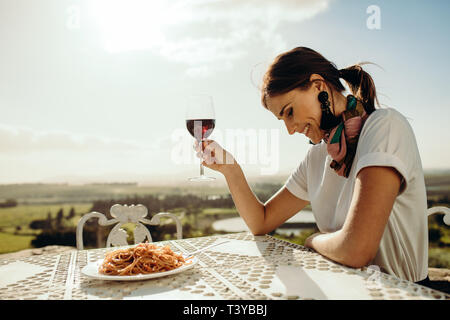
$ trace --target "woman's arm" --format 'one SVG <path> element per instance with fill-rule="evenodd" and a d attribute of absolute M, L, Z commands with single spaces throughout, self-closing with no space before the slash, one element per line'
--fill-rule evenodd
<path fill-rule="evenodd" d="M 306 240 L 305 245 L 312 248 L 321 254 L 333 260 L 346 265 L 357 268 L 365 266 L 375 257 L 395 200 L 399 192 L 401 183 L 401 176 L 394 168 L 388 167 L 366 167 L 359 172 L 356 179 L 353 197 L 349 212 L 342 229 L 332 233 L 322 234 L 314 234 Z"/>
<path fill-rule="evenodd" d="M 237 164 L 228 168 L 223 172 L 231 193 L 234 202 L 239 213 L 244 220 L 251 231 L 255 235 L 260 235 L 265 234 L 275 229 L 284 222 L 305 207 L 309 202 L 296 197 L 284 187 L 282 188 L 264 204 L 257 198 L 250 188 L 241 167 Z"/>
<path fill-rule="evenodd" d="M 306 206 L 309 202 L 298 198 L 292 194 L 284 187 L 282 188 L 264 204 L 257 198 L 249 186 L 241 167 L 229 153 L 212 140 L 208 140 L 204 142 L 204 149 L 202 153 L 198 144 L 195 145 L 198 157 L 202 157 L 204 166 L 222 173 L 226 179 L 229 189 L 238 212 L 254 235 L 261 235 L 272 231 Z"/>

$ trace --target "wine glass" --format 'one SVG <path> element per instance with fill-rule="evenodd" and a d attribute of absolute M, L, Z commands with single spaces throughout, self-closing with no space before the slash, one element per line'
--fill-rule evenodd
<path fill-rule="evenodd" d="M 212 132 L 215 126 L 215 115 L 212 97 L 208 95 L 203 95 L 199 94 L 190 96 L 187 100 L 186 121 L 186 125 L 189 132 L 198 142 L 203 151 L 202 141 L 206 139 Z M 200 160 L 200 176 L 189 178 L 190 181 L 210 181 L 215 179 L 214 177 L 204 176 L 204 168 L 202 164 L 202 160 Z"/>

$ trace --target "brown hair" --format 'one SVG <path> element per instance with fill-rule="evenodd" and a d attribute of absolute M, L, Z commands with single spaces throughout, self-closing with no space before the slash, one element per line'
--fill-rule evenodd
<path fill-rule="evenodd" d="M 263 78 L 262 91 L 262 105 L 267 108 L 266 100 L 267 96 L 271 97 L 288 92 L 296 88 L 304 89 L 308 89 L 311 84 L 310 77 L 313 74 L 318 74 L 323 77 L 327 84 L 333 87 L 336 91 L 341 92 L 345 90 L 340 78 L 346 81 L 353 95 L 362 102 L 365 110 L 368 114 L 372 113 L 375 109 L 375 102 L 379 105 L 376 93 L 375 85 L 371 76 L 361 68 L 361 64 L 354 65 L 340 70 L 331 62 L 325 58 L 319 53 L 307 47 L 298 47 L 277 56 L 266 72 Z"/>

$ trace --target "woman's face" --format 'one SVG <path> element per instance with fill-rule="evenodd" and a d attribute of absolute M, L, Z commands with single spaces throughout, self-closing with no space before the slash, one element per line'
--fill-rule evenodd
<path fill-rule="evenodd" d="M 283 120 L 290 135 L 296 132 L 301 133 L 308 137 L 315 144 L 320 142 L 323 138 L 324 132 L 319 128 L 320 124 L 321 112 L 320 103 L 318 99 L 320 88 L 313 84 L 307 89 L 295 89 L 283 94 L 266 98 L 266 104 L 268 108 L 279 120 Z"/>

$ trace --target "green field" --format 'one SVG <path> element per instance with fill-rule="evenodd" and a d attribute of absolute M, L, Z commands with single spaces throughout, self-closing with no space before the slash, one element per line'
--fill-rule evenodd
<path fill-rule="evenodd" d="M 30 222 L 39 219 L 46 219 L 49 213 L 54 218 L 59 210 L 62 208 L 66 216 L 71 208 L 73 207 L 78 215 L 81 215 L 88 212 L 92 205 L 90 204 L 84 204 L 74 203 L 72 204 L 55 204 L 33 205 L 21 205 L 9 208 L 0 208 L 0 230 L 3 232 L 13 232 L 17 227 L 21 227 L 23 232 L 27 230 Z"/>
<path fill-rule="evenodd" d="M 51 218 L 55 218 L 58 211 L 62 208 L 65 216 L 67 216 L 70 209 L 74 208 L 76 215 L 75 217 L 69 220 L 65 219 L 64 221 L 65 225 L 72 226 L 76 226 L 80 216 L 88 212 L 91 207 L 91 204 L 66 204 L 62 205 L 58 204 L 47 205 L 21 205 L 9 208 L 0 208 L 0 254 L 3 253 L 15 252 L 20 250 L 32 248 L 31 242 L 42 230 L 34 230 L 29 228 L 29 224 L 34 220 L 42 220 L 47 218 L 50 212 Z"/>
<path fill-rule="evenodd" d="M 217 214 L 220 215 L 224 214 L 229 215 L 239 215 L 236 209 L 234 208 L 207 208 L 202 211 L 202 213 L 205 215 L 213 215 Z"/>
<path fill-rule="evenodd" d="M 30 223 L 35 220 L 43 220 L 47 219 L 49 213 L 54 220 L 59 210 L 63 208 L 63 216 L 67 217 L 71 208 L 74 208 L 76 214 L 73 218 L 69 220 L 65 218 L 63 220 L 64 226 L 71 227 L 76 227 L 79 220 L 82 215 L 89 212 L 92 206 L 91 204 L 81 203 L 74 203 L 70 204 L 37 204 L 29 205 L 27 204 L 9 208 L 0 208 L 0 254 L 12 252 L 32 248 L 31 242 L 42 230 L 34 230 L 29 227 Z M 201 210 L 195 215 L 183 215 L 182 224 L 190 224 L 198 226 L 203 226 L 207 224 L 211 224 L 216 214 L 221 217 L 228 216 L 232 217 L 238 215 L 236 208 L 206 208 Z M 185 210 L 182 208 L 169 210 L 174 213 L 180 213 Z M 131 226 L 125 225 L 126 229 L 132 230 Z M 202 236 L 201 232 L 198 232 L 198 236 Z"/>
<path fill-rule="evenodd" d="M 447 248 L 429 248 L 429 265 L 430 267 L 441 268 L 445 268 L 450 269 L 450 250 L 447 246 Z"/>
<path fill-rule="evenodd" d="M 0 253 L 5 253 L 14 252 L 25 249 L 31 248 L 31 240 L 33 240 L 35 236 L 25 235 L 17 235 L 6 233 L 0 232 Z"/>

